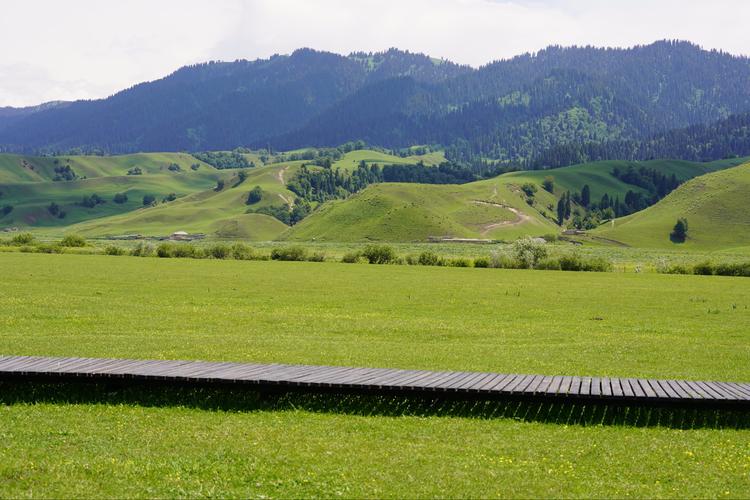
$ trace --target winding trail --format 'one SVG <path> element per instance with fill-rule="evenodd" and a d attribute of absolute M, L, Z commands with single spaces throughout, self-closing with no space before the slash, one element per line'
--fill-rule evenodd
<path fill-rule="evenodd" d="M 501 227 L 510 227 L 519 225 L 532 220 L 530 216 L 513 207 L 499 203 L 490 202 L 479 200 L 473 200 L 474 203 L 480 205 L 487 205 L 501 208 L 511 211 L 516 217 L 516 219 L 512 221 L 502 221 L 495 223 L 493 223 L 483 226 L 480 235 L 484 237 L 492 230 Z"/>

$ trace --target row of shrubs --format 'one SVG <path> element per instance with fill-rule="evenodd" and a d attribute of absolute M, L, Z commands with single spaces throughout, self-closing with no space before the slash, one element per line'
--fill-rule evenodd
<path fill-rule="evenodd" d="M 750 277 L 750 262 L 738 263 L 728 263 L 714 264 L 710 262 L 703 262 L 693 265 L 689 265 L 679 264 L 661 268 L 656 270 L 662 273 L 667 274 L 682 274 L 705 275 L 730 276 L 739 277 Z"/>
<path fill-rule="evenodd" d="M 536 269 L 551 270 L 607 272 L 612 271 L 613 267 L 609 261 L 600 257 L 592 258 L 585 258 L 577 254 L 564 255 L 559 257 L 550 257 L 545 250 L 541 251 L 535 248 L 530 256 L 526 243 L 522 243 L 513 246 L 511 254 L 494 254 L 489 257 L 483 256 L 472 259 L 464 257 L 452 258 L 447 258 L 430 251 L 425 251 L 419 254 L 413 254 L 402 257 L 397 256 L 393 248 L 386 245 L 370 245 L 359 251 L 349 252 L 342 257 L 342 262 L 349 263 L 367 262 L 373 264 L 398 264 L 432 266 L 518 269 Z"/>
<path fill-rule="evenodd" d="M 61 253 L 66 248 L 81 248 L 87 245 L 85 238 L 74 234 L 64 236 L 60 242 L 54 243 L 44 243 L 40 242 L 30 233 L 18 233 L 8 240 L 0 240 L 0 246 L 10 246 L 21 247 L 21 251 L 29 252 L 36 251 L 43 253 Z"/>
<path fill-rule="evenodd" d="M 500 253 L 472 259 L 464 257 L 447 258 L 430 251 L 400 257 L 390 245 L 369 245 L 360 250 L 349 252 L 342 257 L 341 262 L 355 263 L 488 268 L 560 270 L 567 271 L 593 271 L 604 272 L 613 270 L 611 263 L 603 258 L 585 258 L 575 254 L 551 257 L 544 246 L 529 240 L 520 240 L 512 246 L 510 254 Z M 304 261 L 319 262 L 325 261 L 325 253 L 312 252 L 301 246 L 294 246 L 274 248 L 270 254 L 260 253 L 244 243 L 218 244 L 202 247 L 183 243 L 165 242 L 155 246 L 146 242 L 140 242 L 130 250 L 114 245 L 104 247 L 104 254 L 117 256 L 126 255 L 146 257 L 174 258 L 254 260 Z M 8 244 L 21 247 L 21 252 L 62 253 L 68 248 L 86 246 L 86 240 L 78 235 L 67 235 L 58 244 L 38 243 L 30 233 L 22 233 L 13 237 Z"/>

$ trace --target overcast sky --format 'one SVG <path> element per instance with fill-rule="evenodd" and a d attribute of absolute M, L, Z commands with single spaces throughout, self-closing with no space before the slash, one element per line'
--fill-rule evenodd
<path fill-rule="evenodd" d="M 0 105 L 31 105 L 47 101 L 104 97 L 138 82 L 159 78 L 186 64 L 211 60 L 255 59 L 305 46 L 342 53 L 360 50 L 377 51 L 395 47 L 476 66 L 554 44 L 570 45 L 629 46 L 666 38 L 684 39 L 736 54 L 750 55 L 750 0 L 324 0 L 3 0 L 0 18 Z"/>

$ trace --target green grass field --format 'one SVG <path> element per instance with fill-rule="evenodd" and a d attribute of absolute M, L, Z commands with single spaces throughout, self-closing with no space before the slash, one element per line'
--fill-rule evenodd
<path fill-rule="evenodd" d="M 0 353 L 19 354 L 201 359 L 536 373 L 750 380 L 750 279 L 646 274 L 582 273 L 303 263 L 226 261 L 0 253 L 3 293 L 0 297 Z M 346 496 L 389 497 L 461 496 L 480 497 L 579 496 L 742 497 L 750 490 L 750 431 L 725 428 L 678 429 L 668 426 L 584 425 L 461 415 L 402 415 L 345 408 L 319 409 L 305 403 L 241 410 L 190 405 L 189 397 L 177 405 L 121 400 L 106 393 L 102 402 L 84 397 L 79 401 L 35 399 L 31 390 L 6 388 L 0 392 L 0 496 Z"/>
<path fill-rule="evenodd" d="M 746 207 L 747 195 L 750 190 L 750 162 L 736 167 L 695 178 L 684 184 L 658 203 L 642 211 L 615 221 L 614 226 L 606 225 L 593 232 L 594 236 L 608 239 L 639 247 L 708 250 L 727 250 L 750 246 L 750 218 Z M 677 220 L 682 217 L 687 218 L 689 223 L 688 239 L 683 243 L 677 244 L 670 241 L 669 235 Z"/>

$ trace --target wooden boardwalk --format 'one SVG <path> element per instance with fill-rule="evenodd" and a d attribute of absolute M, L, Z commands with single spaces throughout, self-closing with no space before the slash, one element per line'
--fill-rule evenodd
<path fill-rule="evenodd" d="M 610 378 L 508 374 L 481 372 L 406 370 L 371 368 L 165 360 L 150 360 L 0 356 L 0 380 L 33 380 L 58 381 L 82 380 L 97 381 L 156 381 L 185 384 L 241 384 L 261 390 L 291 390 L 349 392 L 376 394 L 409 394 L 436 397 L 441 396 L 577 402 L 683 405 L 694 406 L 750 408 L 750 383 L 713 382 L 624 378 Z"/>

